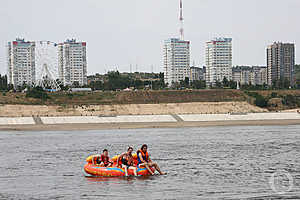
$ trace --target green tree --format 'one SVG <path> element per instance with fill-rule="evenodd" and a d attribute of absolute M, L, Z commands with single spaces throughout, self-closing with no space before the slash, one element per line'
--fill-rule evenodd
<path fill-rule="evenodd" d="M 180 88 L 189 88 L 189 78 L 187 77 L 185 77 L 185 79 L 180 81 L 180 82 L 179 85 L 180 83 Z"/>
<path fill-rule="evenodd" d="M 110 90 L 124 89 L 130 86 L 131 80 L 128 76 L 123 76 L 118 72 L 120 71 L 110 71 L 112 72 L 108 72 L 107 77 L 108 75 L 108 80 L 105 84 L 104 82 L 104 88 Z"/>
<path fill-rule="evenodd" d="M 289 89 L 291 85 L 289 80 L 285 78 L 284 79 L 274 80 L 272 82 L 272 88 L 275 89 Z"/>
<path fill-rule="evenodd" d="M 184 83 L 186 87 L 188 87 L 190 83 L 189 78 L 190 77 L 185 77 Z"/>
<path fill-rule="evenodd" d="M 7 76 L 6 75 L 2 76 L 1 75 L 0 73 L 0 91 L 7 91 L 8 89 Z"/>
<path fill-rule="evenodd" d="M 222 89 L 222 83 L 221 82 L 217 80 L 216 83 L 216 88 L 220 89 L 221 87 Z"/>
<path fill-rule="evenodd" d="M 271 94 L 271 98 L 277 98 L 278 94 L 276 92 L 272 92 Z"/>
<path fill-rule="evenodd" d="M 230 80 L 228 84 L 228 88 L 229 87 L 232 89 L 236 89 L 237 87 L 237 82 L 236 82 L 232 80 Z"/>
<path fill-rule="evenodd" d="M 283 97 L 282 103 L 287 106 L 292 107 L 298 106 L 300 105 L 300 101 L 297 99 L 298 98 L 292 95 L 287 95 Z"/>
<path fill-rule="evenodd" d="M 206 82 L 203 80 L 198 80 L 191 82 L 191 84 L 192 88 L 197 89 L 205 89 L 206 87 Z"/>
<path fill-rule="evenodd" d="M 246 91 L 245 92 L 247 95 L 255 98 L 254 103 L 256 106 L 263 107 L 267 107 L 268 103 L 268 98 L 265 98 L 261 95 L 256 92 L 252 92 Z"/>
<path fill-rule="evenodd" d="M 228 79 L 224 76 L 222 83 L 223 87 L 229 87 L 229 83 Z"/>
<path fill-rule="evenodd" d="M 42 89 L 44 88 L 38 86 L 38 87 L 29 88 L 31 87 L 26 88 L 28 89 L 26 93 L 26 97 L 29 98 L 29 97 L 31 98 L 35 98 L 45 100 L 49 99 L 49 97 L 47 93 L 45 93 L 47 92 Z"/>
<path fill-rule="evenodd" d="M 74 81 L 72 85 L 72 87 L 76 88 L 80 87 L 80 85 L 78 81 Z"/>
<path fill-rule="evenodd" d="M 285 78 L 283 82 L 283 88 L 285 89 L 289 89 L 291 85 L 289 80 Z"/>
<path fill-rule="evenodd" d="M 144 85 L 150 85 L 150 83 L 146 82 L 148 83 L 145 83 L 142 81 L 138 79 L 136 80 L 134 80 L 132 87 L 134 87 L 138 89 L 140 89 L 144 88 Z"/>
<path fill-rule="evenodd" d="M 103 90 L 104 89 L 104 85 L 102 81 L 91 81 L 89 85 L 90 88 L 92 88 L 92 90 Z"/>
<path fill-rule="evenodd" d="M 256 106 L 263 107 L 267 107 L 268 103 L 268 100 L 263 97 L 264 96 L 259 95 L 257 96 L 256 97 L 256 98 L 254 102 Z"/>

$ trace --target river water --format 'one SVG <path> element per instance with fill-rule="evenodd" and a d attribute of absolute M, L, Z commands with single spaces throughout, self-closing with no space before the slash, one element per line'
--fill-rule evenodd
<path fill-rule="evenodd" d="M 139 199 L 143 198 L 152 199 L 300 199 L 300 126 L 266 126 L 248 127 L 237 127 L 182 128 L 172 129 L 105 130 L 97 131 L 17 132 L 0 132 L 0 199 L 127 199 L 132 198 Z M 100 153 L 103 148 L 109 149 L 111 156 L 125 151 L 130 144 L 136 148 L 147 142 L 152 160 L 156 161 L 168 175 L 143 178 L 88 178 L 83 175 L 82 168 L 86 157 L 91 154 Z"/>

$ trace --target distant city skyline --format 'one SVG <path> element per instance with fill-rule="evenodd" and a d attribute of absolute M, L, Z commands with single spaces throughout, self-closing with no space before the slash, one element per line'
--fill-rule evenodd
<path fill-rule="evenodd" d="M 87 85 L 87 70 L 86 47 L 86 42 L 82 41 L 77 41 L 74 39 L 68 39 L 63 42 L 54 43 L 47 41 L 28 41 L 19 38 L 13 41 L 9 41 L 7 45 L 8 65 L 7 66 L 8 84 L 13 84 L 16 89 L 17 86 L 28 85 L 33 85 L 45 88 L 49 87 L 54 90 L 59 90 L 59 85 L 56 80 L 59 79 L 64 86 L 76 85 L 80 86 Z"/>
<path fill-rule="evenodd" d="M 62 41 L 66 38 L 74 38 L 87 43 L 88 74 L 101 73 L 117 69 L 122 72 L 129 71 L 132 64 L 132 71 L 139 71 L 156 72 L 163 71 L 162 60 L 162 48 L 165 38 L 179 37 L 178 29 L 179 25 L 179 0 L 166 0 L 162 1 L 156 0 L 149 1 L 137 0 L 127 1 L 117 0 L 113 1 L 75 0 L 71 1 L 67 0 L 63 1 L 59 0 L 45 1 L 30 0 L 22 1 L 12 0 L 0 2 L 0 23 L 1 27 L 0 34 L 0 73 L 4 74 L 7 70 L 6 50 L 5 46 L 8 41 L 12 41 L 19 37 L 32 41 L 46 40 L 55 41 Z M 185 0 L 183 5 L 185 20 L 185 39 L 191 41 L 191 65 L 195 60 L 196 66 L 205 66 L 205 42 L 215 37 L 228 37 L 233 38 L 233 65 L 266 65 L 266 47 L 274 42 L 295 43 L 295 50 L 300 42 L 300 28 L 297 24 L 300 14 L 297 10 L 300 6 L 300 1 L 296 0 L 275 1 L 271 0 L 228 0 L 224 1 L 212 0 L 190 1 Z M 300 52 L 295 51 L 296 64 L 300 62 Z M 80 8 L 81 14 L 74 12 L 74 7 Z"/>

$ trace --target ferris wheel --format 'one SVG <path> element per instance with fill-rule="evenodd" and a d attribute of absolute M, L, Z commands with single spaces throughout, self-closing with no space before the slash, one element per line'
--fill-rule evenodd
<path fill-rule="evenodd" d="M 47 41 L 38 41 L 36 42 L 35 43 L 35 67 L 36 81 L 35 85 L 38 86 L 42 87 L 44 89 L 48 89 L 52 91 L 59 91 L 60 87 L 58 83 L 57 82 L 58 77 L 59 79 L 58 64 L 58 53 L 57 44 L 53 42 Z"/>

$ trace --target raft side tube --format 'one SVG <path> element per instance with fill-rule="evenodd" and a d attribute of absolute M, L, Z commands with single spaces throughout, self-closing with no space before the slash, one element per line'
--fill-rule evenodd
<path fill-rule="evenodd" d="M 84 170 L 86 173 L 96 177 L 120 177 L 125 176 L 125 173 L 124 169 L 116 167 L 117 166 L 109 167 L 101 167 L 96 165 L 90 164 L 92 163 L 88 163 L 84 165 Z M 149 176 L 151 175 L 146 168 L 137 168 L 137 175 L 140 176 Z M 130 176 L 134 176 L 134 170 L 132 169 L 128 169 L 128 175 Z M 153 168 L 151 168 L 152 172 L 153 172 L 156 170 Z"/>

